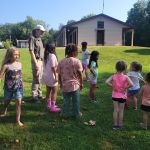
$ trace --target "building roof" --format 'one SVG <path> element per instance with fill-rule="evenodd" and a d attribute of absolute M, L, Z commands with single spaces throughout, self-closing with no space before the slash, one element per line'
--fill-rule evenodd
<path fill-rule="evenodd" d="M 134 27 L 124 22 L 109 16 L 105 14 L 102 13 L 85 19 L 82 19 L 78 21 L 68 24 L 63 26 L 61 30 L 66 27 L 69 27 L 75 25 L 79 23 L 85 22 L 96 18 L 99 17 L 104 17 L 116 22 L 129 27 L 129 28 L 133 28 Z"/>

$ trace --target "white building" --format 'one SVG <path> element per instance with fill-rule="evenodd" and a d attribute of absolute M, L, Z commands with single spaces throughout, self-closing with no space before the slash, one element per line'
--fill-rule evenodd
<path fill-rule="evenodd" d="M 17 40 L 17 47 L 20 48 L 28 48 L 29 47 L 28 40 Z"/>
<path fill-rule="evenodd" d="M 69 43 L 73 43 L 77 45 L 79 45 L 84 41 L 88 42 L 88 45 L 99 45 L 116 46 L 120 46 L 125 45 L 125 41 L 126 35 L 127 32 L 131 32 L 131 46 L 133 46 L 134 33 L 134 29 L 130 26 L 126 24 L 126 23 L 111 17 L 104 14 L 98 14 L 100 15 L 93 16 L 89 18 L 85 19 L 63 26 L 58 35 L 56 41 L 56 45 L 59 46 L 64 46 L 68 44 Z"/>

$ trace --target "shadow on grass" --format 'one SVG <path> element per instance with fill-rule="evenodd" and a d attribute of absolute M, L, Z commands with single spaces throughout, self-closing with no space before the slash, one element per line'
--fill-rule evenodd
<path fill-rule="evenodd" d="M 150 49 L 146 48 L 143 48 L 139 49 L 131 49 L 123 51 L 126 53 L 136 53 L 140 55 L 150 55 Z"/>

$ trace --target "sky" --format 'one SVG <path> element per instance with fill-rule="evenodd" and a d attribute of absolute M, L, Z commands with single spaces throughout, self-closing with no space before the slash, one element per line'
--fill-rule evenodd
<path fill-rule="evenodd" d="M 26 16 L 30 16 L 34 19 L 42 20 L 47 24 L 49 28 L 58 29 L 60 24 L 66 25 L 64 24 L 66 24 L 68 20 L 74 20 L 79 21 L 82 17 L 92 13 L 93 14 L 97 14 L 95 15 L 102 13 L 103 4 L 103 0 L 0 0 L 0 24 L 10 23 L 14 23 L 23 22 L 26 18 Z M 107 15 L 117 19 L 125 22 L 127 18 L 127 14 L 128 12 L 138 0 L 104 0 L 104 9 L 103 13 Z"/>

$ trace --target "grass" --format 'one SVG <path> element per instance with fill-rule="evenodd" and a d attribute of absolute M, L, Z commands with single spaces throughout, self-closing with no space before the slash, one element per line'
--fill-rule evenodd
<path fill-rule="evenodd" d="M 141 130 L 139 127 L 139 123 L 142 118 L 142 112 L 138 107 L 138 111 L 134 111 L 133 109 L 125 110 L 124 119 L 124 124 L 125 128 L 121 131 L 116 131 L 112 130 L 112 116 L 113 108 L 111 98 L 111 89 L 105 85 L 105 79 L 115 72 L 114 66 L 117 60 L 124 60 L 129 64 L 133 61 L 139 61 L 143 66 L 143 75 L 150 70 L 149 59 L 150 52 L 150 48 L 136 47 L 89 47 L 89 50 L 97 50 L 100 52 L 99 67 L 99 74 L 98 87 L 96 94 L 100 103 L 94 104 L 89 103 L 88 94 L 89 84 L 85 82 L 84 84 L 84 88 L 81 92 L 81 109 L 83 116 L 81 120 L 75 120 L 71 119 L 63 122 L 60 119 L 59 114 L 53 114 L 48 112 L 45 103 L 37 104 L 31 102 L 30 89 L 32 78 L 31 70 L 30 59 L 29 53 L 27 49 L 20 49 L 21 55 L 21 61 L 23 65 L 24 96 L 25 104 L 22 105 L 22 121 L 24 122 L 25 126 L 21 128 L 15 125 L 15 101 L 13 100 L 10 105 L 8 109 L 8 115 L 4 118 L 0 118 L 0 149 L 17 150 L 23 149 L 42 150 L 112 150 L 149 150 L 150 140 L 149 142 L 150 136 L 149 132 L 150 130 L 150 126 L 148 131 Z M 64 48 L 57 48 L 57 54 L 60 61 L 64 56 Z M 84 122 L 92 119 L 96 121 L 96 126 L 92 127 L 84 125 Z M 2 103 L 3 97 L 3 79 L 0 85 L 0 100 Z M 58 97 L 58 105 L 61 106 L 62 104 L 62 96 L 59 90 Z M 5 50 L 0 50 L 0 60 L 4 57 Z M 43 94 L 45 94 L 45 89 L 43 85 Z M 1 103 L 0 108 L 3 108 Z"/>

